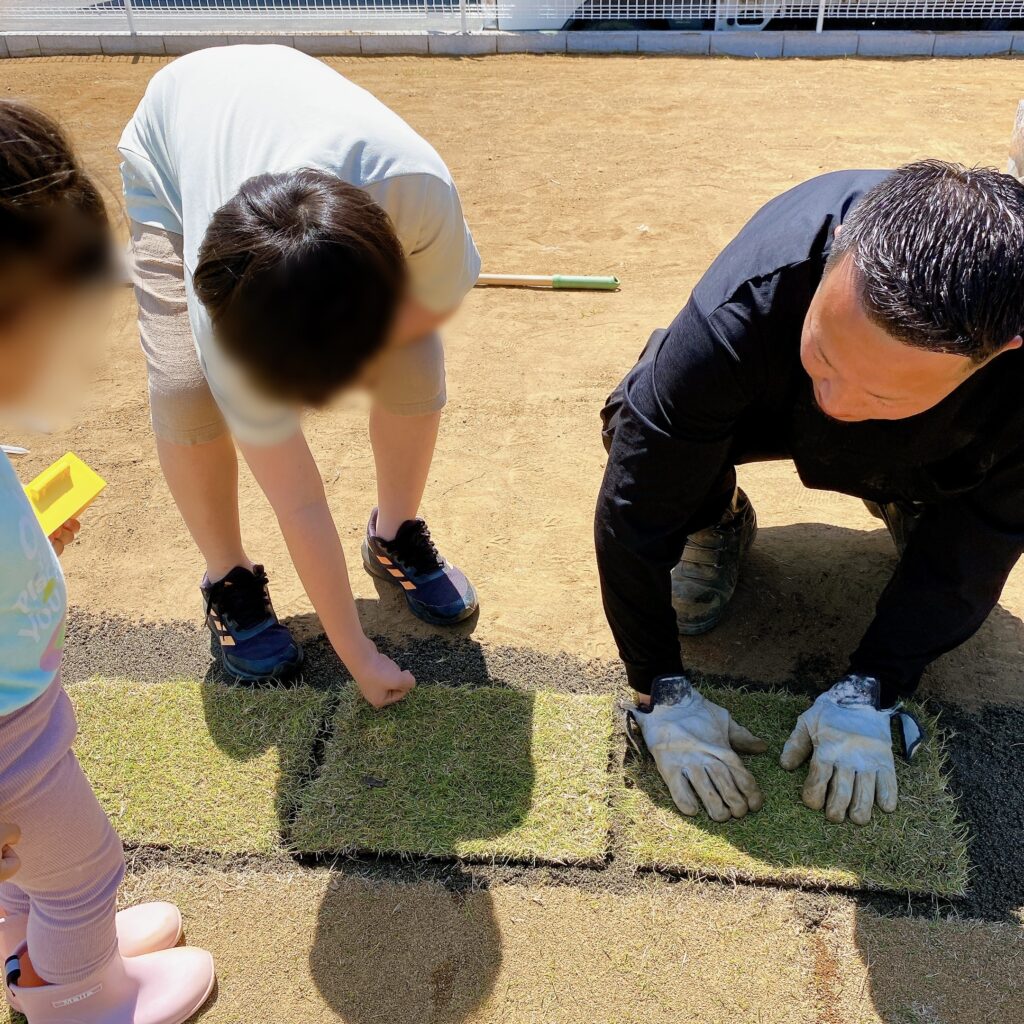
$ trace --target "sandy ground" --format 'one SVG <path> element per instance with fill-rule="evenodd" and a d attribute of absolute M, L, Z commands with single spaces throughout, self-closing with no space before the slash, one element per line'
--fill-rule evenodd
<path fill-rule="evenodd" d="M 425 507 L 436 537 L 477 583 L 482 602 L 477 641 L 606 658 L 615 653 L 601 613 L 591 546 L 591 514 L 604 460 L 595 418 L 605 395 L 625 372 L 652 329 L 669 321 L 708 262 L 763 200 L 817 172 L 852 166 L 886 166 L 924 155 L 1002 165 L 1019 92 L 1018 65 L 1006 60 L 958 62 L 509 59 L 490 60 L 338 59 L 330 63 L 383 98 L 433 142 L 451 166 L 487 267 L 493 271 L 617 273 L 624 287 L 614 295 L 474 292 L 447 337 L 451 398 Z M 709 671 L 769 682 L 816 670 L 823 684 L 855 644 L 893 564 L 887 539 L 856 500 L 803 489 L 788 463 L 749 468 L 741 474 L 764 527 L 732 613 L 716 634 L 688 645 L 691 662 Z M 121 298 L 102 373 L 74 432 L 33 444 L 25 474 L 73 446 L 111 481 L 107 494 L 88 516 L 82 542 L 65 560 L 74 601 L 90 610 L 155 619 L 198 615 L 199 561 L 159 476 L 147 427 L 143 371 L 134 336 L 130 295 Z M 87 161 L 117 199 L 115 142 L 160 60 L 68 58 L 0 62 L 0 89 L 54 110 L 71 129 Z M 951 699 L 1024 700 L 1024 574 L 1018 570 L 981 638 L 931 670 L 928 689 Z M 310 433 L 351 561 L 375 491 L 363 409 L 356 400 L 310 421 Z M 269 565 L 278 609 L 287 615 L 309 611 L 267 504 L 249 479 L 241 498 L 251 555 Z M 353 572 L 367 630 L 380 634 L 413 628 L 389 598 L 379 603 L 370 579 Z"/>
<path fill-rule="evenodd" d="M 1012 926 L 950 921 L 919 924 L 796 893 L 649 880 L 627 893 L 587 892 L 565 887 L 536 889 L 505 885 L 456 893 L 434 884 L 372 884 L 337 872 L 290 872 L 279 875 L 160 869 L 134 877 L 124 893 L 127 900 L 162 898 L 178 901 L 187 919 L 189 940 L 211 948 L 220 963 L 220 996 L 202 1019 L 214 1024 L 238 1024 L 270 1018 L 293 1024 L 342 1020 L 350 1024 L 391 1021 L 397 1024 L 533 1024 L 662 1024 L 1009 1024 L 1019 1019 L 1018 981 L 1024 952 L 1022 932 Z"/>
<path fill-rule="evenodd" d="M 591 546 L 591 513 L 603 465 L 596 412 L 654 328 L 670 321 L 706 264 L 762 201 L 820 170 L 891 165 L 923 155 L 1002 165 L 1020 89 L 1018 65 L 1008 60 L 901 62 L 510 58 L 480 60 L 338 59 L 331 64 L 380 96 L 434 142 L 453 170 L 488 270 L 617 273 L 624 287 L 617 295 L 473 293 L 447 335 L 451 399 L 425 509 L 437 537 L 479 585 L 483 610 L 474 631 L 453 643 L 411 623 L 398 602 L 353 571 L 364 622 L 425 679 L 608 691 L 622 682 L 601 612 Z M 892 918 L 848 898 L 636 880 L 622 891 L 600 884 L 490 884 L 466 894 L 451 879 L 411 888 L 320 870 L 277 876 L 173 867 L 132 872 L 125 898 L 166 895 L 183 902 L 195 939 L 214 948 L 222 967 L 222 992 L 209 1021 L 483 1022 L 806 1022 L 810 1024 L 968 1024 L 1019 1020 L 1020 927 L 955 920 L 958 911 L 1014 921 L 1024 901 L 1024 820 L 1014 745 L 1024 693 L 1024 571 L 1018 570 L 981 635 L 931 669 L 925 683 L 963 737 L 952 753 L 966 814 L 977 835 L 973 856 L 984 898 L 946 914 Z M 208 670 L 196 588 L 202 568 L 160 479 L 147 426 L 144 377 L 128 293 L 121 295 L 100 374 L 75 429 L 47 439 L 3 432 L 34 451 L 17 465 L 26 478 L 71 447 L 111 482 L 64 563 L 74 604 L 68 677 L 97 672 L 153 678 Z M 815 689 L 829 683 L 863 628 L 894 561 L 888 539 L 856 500 L 802 489 L 788 463 L 745 468 L 741 476 L 763 528 L 729 616 L 715 633 L 686 647 L 692 665 L 714 676 Z M 90 165 L 117 197 L 115 140 L 160 60 L 69 58 L 0 61 L 0 94 L 23 96 L 60 115 Z M 353 560 L 374 489 L 363 407 L 357 401 L 310 420 L 309 429 L 349 556 Z M 251 553 L 270 567 L 277 607 L 312 637 L 318 631 L 265 501 L 246 477 L 241 498 Z M 330 654 L 314 640 L 310 673 L 324 686 L 343 678 Z"/>

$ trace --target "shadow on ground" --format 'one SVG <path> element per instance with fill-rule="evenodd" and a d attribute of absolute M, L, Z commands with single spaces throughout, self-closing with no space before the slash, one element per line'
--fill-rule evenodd
<path fill-rule="evenodd" d="M 413 893 L 390 887 L 375 888 L 356 904 L 346 899 L 343 888 L 333 882 L 320 908 L 309 963 L 311 975 L 323 999 L 348 1024 L 385 1020 L 400 1024 L 437 1024 L 462 1021 L 489 995 L 501 966 L 501 939 L 488 892 L 460 881 L 462 868 L 448 864 L 445 886 L 452 899 L 431 923 L 429 948 L 423 948 L 423 925 L 401 927 L 420 912 Z M 460 840 L 484 840 L 500 836 L 521 824 L 530 809 L 533 785 L 532 740 L 533 694 L 510 689 L 503 734 L 485 737 L 481 750 L 461 751 L 457 733 L 433 733 L 430 744 L 448 743 L 453 749 L 428 751 L 435 765 L 446 766 L 446 780 L 432 779 L 430 807 L 410 809 L 418 828 L 432 829 L 453 852 Z M 490 674 L 482 648 L 468 637 L 471 626 L 463 628 L 454 650 L 441 643 L 423 643 L 415 655 L 388 649 L 415 673 L 419 686 L 508 686 Z M 340 695 L 355 684 L 319 631 L 318 621 L 310 615 L 287 623 L 308 648 L 303 682 Z M 230 685 L 216 664 L 209 663 L 204 680 L 206 723 L 216 744 L 232 757 L 244 761 L 265 751 L 248 746 L 225 701 L 212 699 Z M 366 813 L 365 802 L 382 798 L 389 805 L 387 768 L 359 780 L 366 793 L 345 792 L 333 809 L 341 832 L 349 833 L 343 818 L 348 812 L 360 824 Z M 307 781 L 312 779 L 331 749 L 334 715 L 327 717 L 311 763 L 303 767 Z M 297 812 L 291 787 L 279 790 L 277 802 L 282 835 L 288 842 Z M 496 749 L 501 751 L 501 780 L 488 795 L 488 761 Z M 282 765 L 282 779 L 295 777 L 289 766 Z M 343 749 L 333 751 L 335 758 L 346 755 Z M 400 806 L 407 794 L 394 797 Z"/>
<path fill-rule="evenodd" d="M 701 671 L 724 677 L 800 684 L 807 693 L 819 692 L 840 677 L 846 668 L 846 657 L 854 650 L 872 618 L 876 602 L 896 566 L 896 555 L 886 530 L 861 531 L 818 522 L 761 528 L 745 565 L 736 593 L 720 625 L 707 635 L 683 641 L 688 663 Z M 1024 622 L 999 604 L 974 638 L 932 664 L 924 676 L 922 693 L 950 703 L 1024 703 Z"/>
<path fill-rule="evenodd" d="M 909 962 L 914 970 L 962 970 L 968 988 L 972 963 L 956 963 L 953 949 L 940 956 L 920 915 L 909 919 L 907 938 L 878 923 L 876 912 L 973 916 L 1007 923 L 1011 936 L 1018 930 L 1024 899 L 1024 788 L 1020 784 L 1019 738 L 1024 734 L 1024 709 L 1014 701 L 1024 694 L 1024 626 L 1013 613 L 998 607 L 975 639 L 931 669 L 924 688 L 951 731 L 952 784 L 971 832 L 972 885 L 966 900 L 932 905 L 862 898 L 856 940 L 871 973 L 866 992 L 887 1024 L 919 1024 L 970 1018 L 951 1015 L 929 997 L 916 998 L 904 972 Z M 730 613 L 715 633 L 687 644 L 690 660 L 717 683 L 765 685 L 765 664 L 777 649 L 787 654 L 781 684 L 800 693 L 814 693 L 830 684 L 843 669 L 843 654 L 855 644 L 895 563 L 885 531 L 862 532 L 813 523 L 762 530 Z M 437 946 L 420 957 L 394 933 L 393 922 L 402 915 L 400 895 L 382 896 L 354 913 L 333 889 L 320 908 L 310 967 L 324 997 L 349 1024 L 371 1020 L 349 994 L 360 991 L 360 1005 L 384 1007 L 380 1017 L 402 1024 L 463 1021 L 490 994 L 501 963 L 501 939 L 493 912 L 476 902 L 472 916 L 459 913 L 467 878 L 505 877 L 500 868 L 463 868 L 441 862 L 417 867 L 453 891 L 451 912 L 436 923 Z M 449 638 L 438 633 L 383 641 L 381 647 L 415 673 L 422 684 L 504 685 L 524 690 L 540 685 L 565 692 L 615 693 L 622 687 L 620 667 L 610 662 L 585 662 L 566 654 L 551 656 L 520 648 L 483 647 L 467 636 Z M 157 680 L 186 674 L 220 686 L 202 623 L 141 624 L 74 611 L 69 624 L 67 680 L 99 674 Z M 328 691 L 351 684 L 312 617 L 292 623 L 307 641 L 306 683 Z M 240 743 L 228 717 L 210 724 L 211 732 L 234 757 L 255 756 Z M 819 984 L 826 993 L 833 964 L 823 952 Z M 629 884 L 609 873 L 590 872 L 603 886 Z M 381 861 L 382 877 L 402 875 L 403 865 Z M 979 707 L 988 679 L 995 679 L 994 701 Z M 984 997 L 1001 1006 L 998 983 Z M 287 831 L 291 809 L 281 804 L 282 826 Z M 998 1009 L 984 1019 L 1015 1020 Z M 376 935 L 393 935 L 393 942 L 379 945 Z M 463 963 L 455 977 L 445 964 Z M 472 899 L 490 903 L 486 889 Z"/>
<path fill-rule="evenodd" d="M 844 673 L 847 658 L 870 621 L 876 600 L 896 565 L 896 556 L 885 529 L 864 532 L 816 522 L 761 529 L 728 614 L 713 634 L 686 641 L 687 655 L 712 680 L 723 685 L 763 680 L 774 649 L 791 652 L 797 663 L 783 683 L 785 688 L 815 696 Z M 1024 625 L 1018 616 L 998 605 L 974 638 L 929 667 L 920 692 L 950 734 L 951 783 L 959 799 L 960 815 L 970 828 L 971 887 L 964 909 L 986 919 L 1018 921 L 1024 904 L 1024 788 L 1020 784 L 1020 745 L 1024 728 Z"/>
<path fill-rule="evenodd" d="M 465 1020 L 490 994 L 502 963 L 502 941 L 490 894 L 487 890 L 464 891 L 460 869 L 453 867 L 445 885 L 449 900 L 425 904 L 417 887 L 368 886 L 366 899 L 352 902 L 344 876 L 335 876 L 319 910 L 313 948 L 309 957 L 310 972 L 320 994 L 347 1024 L 366 1024 L 383 1021 L 405 1024 L 450 1024 Z"/>

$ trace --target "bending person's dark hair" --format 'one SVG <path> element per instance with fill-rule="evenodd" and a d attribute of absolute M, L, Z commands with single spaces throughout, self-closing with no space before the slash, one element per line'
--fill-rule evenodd
<path fill-rule="evenodd" d="M 859 274 L 865 311 L 886 332 L 908 345 L 967 357 L 976 363 L 984 362 L 1024 331 L 1024 183 L 993 169 L 965 167 L 937 160 L 926 160 L 903 166 L 868 192 L 847 218 L 830 254 L 829 268 L 850 255 Z"/>
<path fill-rule="evenodd" d="M 287 400 L 318 406 L 353 380 L 367 361 L 384 345 L 406 287 L 406 265 L 402 248 L 387 214 L 366 192 L 326 172 L 304 168 L 293 172 L 259 175 L 243 183 L 238 193 L 215 213 L 206 231 L 193 279 L 195 291 L 209 313 L 220 343 L 268 394 Z"/>

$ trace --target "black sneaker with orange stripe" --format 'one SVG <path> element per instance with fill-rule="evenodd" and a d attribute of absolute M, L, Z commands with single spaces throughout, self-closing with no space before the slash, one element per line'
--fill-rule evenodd
<path fill-rule="evenodd" d="M 303 663 L 303 651 L 285 626 L 279 622 L 270 599 L 267 575 L 262 565 L 255 565 L 252 570 L 237 565 L 225 578 L 212 584 L 205 577 L 201 587 L 204 600 L 208 626 L 212 634 L 214 649 L 228 674 L 236 679 L 249 682 L 283 680 L 295 674 Z"/>
<path fill-rule="evenodd" d="M 467 619 L 476 611 L 478 604 L 475 590 L 462 571 L 449 563 L 439 553 L 425 522 L 418 518 L 404 522 L 393 540 L 387 541 L 376 535 L 377 511 L 376 507 L 371 514 L 362 548 L 362 556 L 365 570 L 376 578 L 401 588 L 411 611 L 419 618 L 434 625 L 454 625 Z"/>

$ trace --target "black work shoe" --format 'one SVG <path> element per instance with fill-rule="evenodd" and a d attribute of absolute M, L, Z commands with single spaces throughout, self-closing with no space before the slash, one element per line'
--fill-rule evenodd
<path fill-rule="evenodd" d="M 672 596 L 680 634 L 691 636 L 703 634 L 717 625 L 737 585 L 741 562 L 757 533 L 756 515 L 749 500 L 743 491 L 737 488 L 731 505 L 717 524 L 689 536 L 680 561 L 672 571 Z"/>
<path fill-rule="evenodd" d="M 283 680 L 293 675 L 302 664 L 303 652 L 286 627 L 279 623 L 270 600 L 267 576 L 262 566 L 256 565 L 252 571 L 238 565 L 224 578 L 212 584 L 205 577 L 201 587 L 204 598 L 208 625 L 214 640 L 214 648 L 228 674 L 243 681 Z"/>
<path fill-rule="evenodd" d="M 864 499 L 864 504 L 868 511 L 876 518 L 882 521 L 886 527 L 900 556 L 904 553 L 909 537 L 920 520 L 923 507 L 909 502 L 890 502 L 882 504 Z"/>

